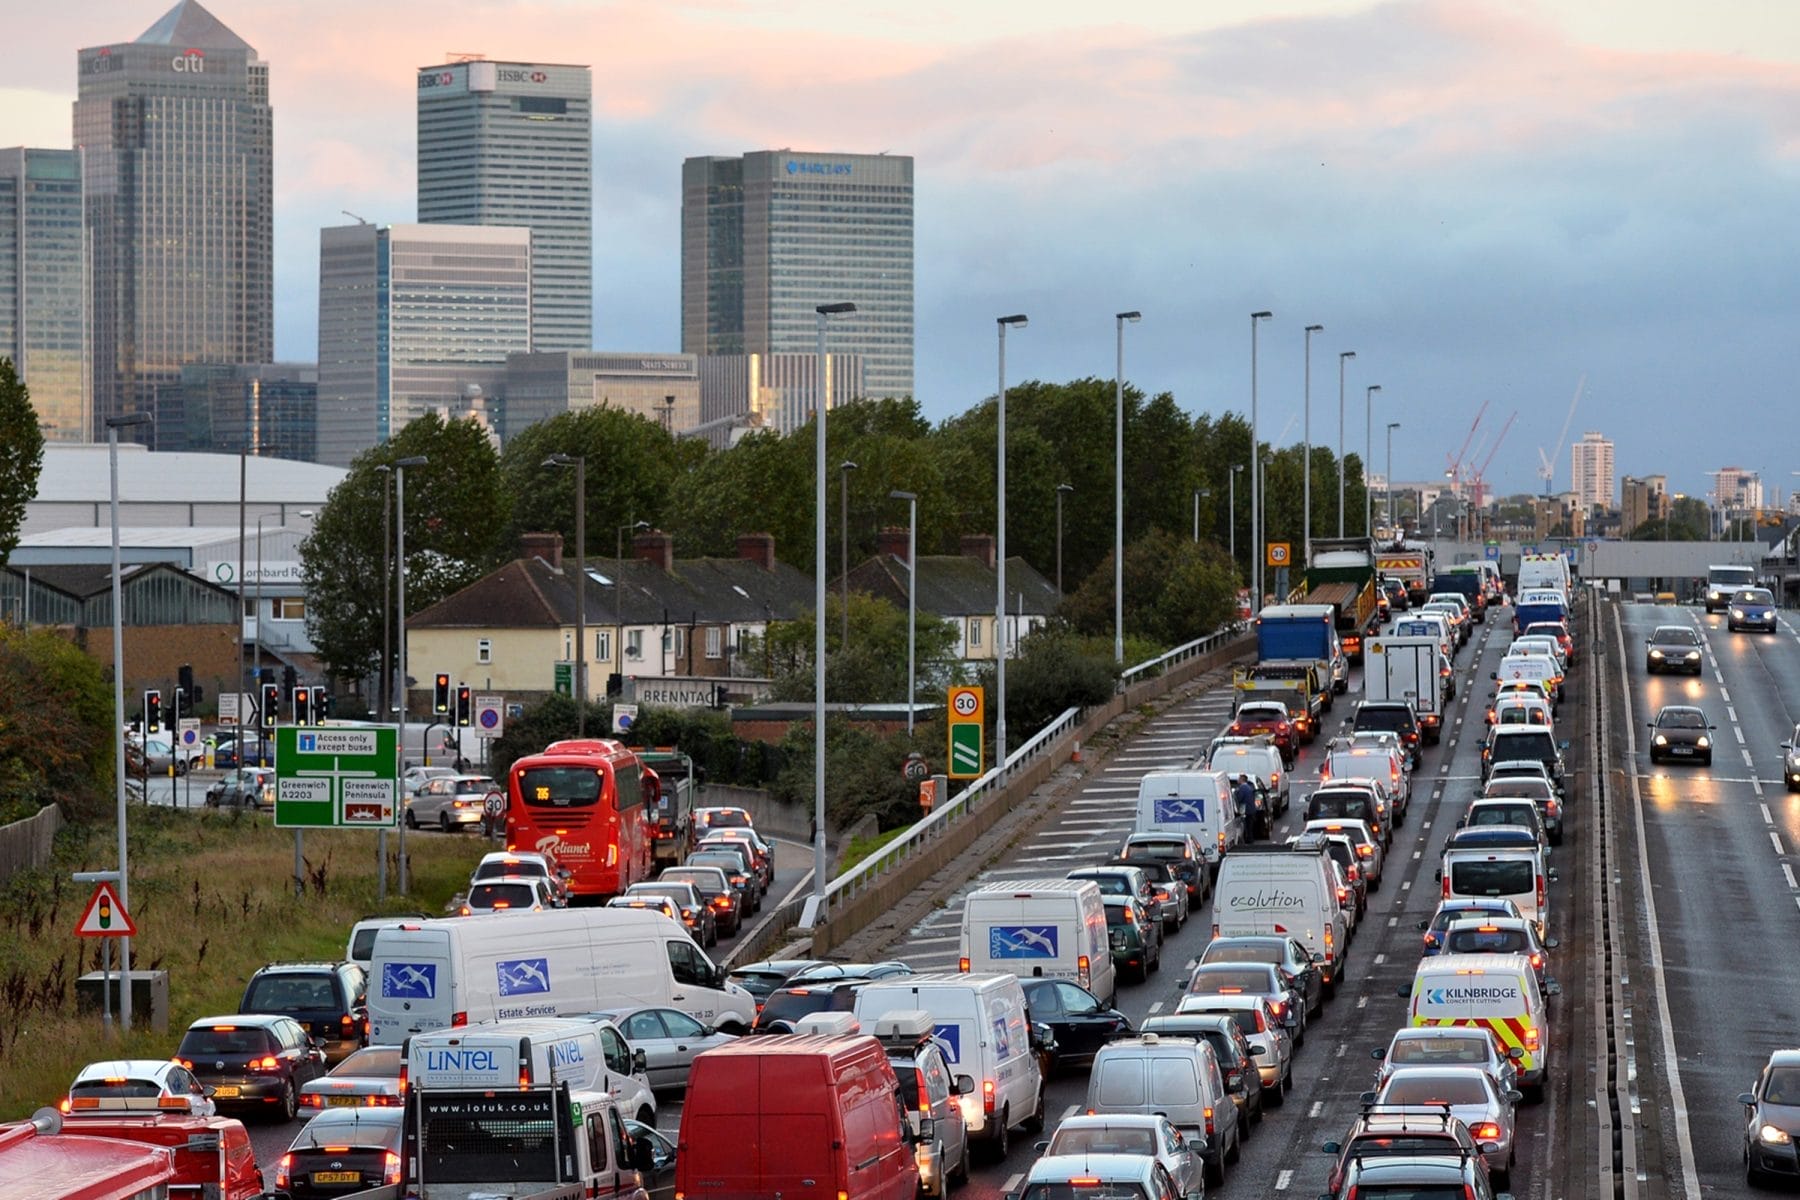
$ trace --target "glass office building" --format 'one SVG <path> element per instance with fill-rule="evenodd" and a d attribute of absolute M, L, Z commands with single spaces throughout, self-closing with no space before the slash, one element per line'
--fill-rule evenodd
<path fill-rule="evenodd" d="M 73 150 L 15 148 L 0 150 L 0 358 L 9 358 L 28 389 L 46 439 L 79 442 L 93 437 L 88 356 L 88 307 L 81 156 Z"/>
<path fill-rule="evenodd" d="M 162 388 L 158 417 L 181 415 L 180 431 L 158 429 L 158 448 L 236 454 L 248 447 L 261 456 L 311 462 L 316 454 L 317 369 L 309 363 L 275 363 L 271 364 L 189 364 L 182 368 L 179 386 Z"/>
<path fill-rule="evenodd" d="M 527 351 L 531 336 L 531 230 L 513 227 L 416 224 L 384 226 L 363 224 L 322 229 L 320 259 L 317 462 L 346 467 L 359 452 L 386 441 L 412 420 L 433 411 L 452 418 L 483 415 L 504 379 L 508 355 Z"/>
<path fill-rule="evenodd" d="M 828 340 L 832 351 L 861 357 L 867 397 L 911 396 L 914 376 L 914 162 L 910 156 L 803 153 L 771 150 L 734 157 L 696 157 L 684 161 L 682 208 L 682 351 L 704 355 L 811 353 L 816 347 L 816 305 L 852 301 L 858 313 L 834 322 Z"/>
<path fill-rule="evenodd" d="M 181 365 L 192 362 L 266 362 L 273 358 L 272 263 L 272 113 L 268 98 L 268 68 L 255 51 L 195 0 L 182 0 L 137 40 L 78 51 L 78 91 L 73 120 L 74 144 L 85 155 L 87 224 L 91 259 L 91 372 L 95 429 L 114 414 L 154 413 L 159 386 L 178 384 Z M 138 440 L 153 440 L 154 426 L 129 433 Z"/>
<path fill-rule="evenodd" d="M 513 226 L 531 229 L 533 270 L 533 351 L 587 351 L 593 347 L 592 147 L 591 72 L 587 66 L 473 60 L 422 68 L 417 72 L 417 219 L 422 223 Z"/>

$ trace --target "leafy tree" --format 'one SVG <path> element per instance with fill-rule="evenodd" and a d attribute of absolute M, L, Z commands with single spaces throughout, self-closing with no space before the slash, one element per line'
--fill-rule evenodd
<path fill-rule="evenodd" d="M 1169 647 L 1206 635 L 1225 622 L 1234 610 L 1237 583 L 1230 562 L 1214 543 L 1194 543 L 1190 537 L 1154 529 L 1127 546 L 1124 565 L 1126 634 Z M 1113 615 L 1113 570 L 1110 555 L 1063 604 L 1060 612 L 1076 632 L 1091 636 L 1111 635 Z"/>
<path fill-rule="evenodd" d="M 901 767 L 910 752 L 941 756 L 944 736 L 941 727 L 927 725 L 918 727 L 912 740 L 902 731 L 889 734 L 855 721 L 834 717 L 826 722 L 826 809 L 828 824 L 841 829 L 872 811 L 883 829 L 896 827 L 918 820 L 917 785 L 904 780 Z M 777 800 L 810 806 L 814 795 L 814 736 L 810 723 L 796 723 L 780 745 L 783 767 L 769 790 Z"/>
<path fill-rule="evenodd" d="M 1066 629 L 1054 626 L 1034 631 L 1021 640 L 1018 657 L 1008 661 L 1007 719 L 1015 747 L 1070 707 L 1088 707 L 1107 702 L 1115 692 L 1119 666 L 1111 662 L 1110 644 L 1103 649 L 1076 636 Z"/>
<path fill-rule="evenodd" d="M 26 385 L 19 379 L 12 360 L 0 357 L 0 566 L 4 566 L 18 542 L 26 503 L 36 494 L 43 453 L 44 437 Z"/>
<path fill-rule="evenodd" d="M 429 463 L 406 471 L 406 578 L 408 610 L 416 613 L 475 580 L 513 550 L 498 534 L 507 527 L 512 495 L 503 484 L 497 456 L 485 432 L 474 421 L 446 421 L 434 414 L 412 421 L 389 442 L 364 452 L 352 462 L 348 475 L 331 493 L 300 549 L 309 632 L 331 677 L 359 682 L 380 669 L 382 632 L 384 496 L 390 476 L 376 468 L 406 457 L 425 456 Z"/>
<path fill-rule="evenodd" d="M 850 638 L 848 651 L 841 647 L 841 599 L 835 592 L 827 597 L 826 696 L 832 703 L 904 703 L 907 693 L 907 612 L 884 600 L 854 591 L 850 597 Z M 794 620 L 773 624 L 763 646 L 751 650 L 750 661 L 756 662 L 760 654 L 774 683 L 772 695 L 777 700 L 811 700 L 814 695 L 814 625 L 809 612 Z M 956 633 L 952 623 L 920 613 L 917 620 L 915 642 L 917 693 L 923 703 L 942 696 L 945 685 L 958 677 L 959 661 L 954 656 Z"/>
<path fill-rule="evenodd" d="M 41 805 L 60 801 L 71 820 L 96 819 L 106 813 L 114 780 L 116 729 L 112 693 L 97 663 L 73 644 L 52 632 L 0 624 L 0 824 L 29 814 Z"/>

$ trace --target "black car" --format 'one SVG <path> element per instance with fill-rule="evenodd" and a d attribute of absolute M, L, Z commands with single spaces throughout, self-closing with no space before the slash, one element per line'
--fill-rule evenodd
<path fill-rule="evenodd" d="M 1317 1013 L 1322 1007 L 1325 991 L 1320 964 L 1302 944 L 1292 937 L 1271 934 L 1222 937 L 1213 939 L 1203 951 L 1199 961 L 1200 965 L 1219 963 L 1257 963 L 1274 965 L 1292 993 L 1304 1001 L 1308 1013 Z"/>
<path fill-rule="evenodd" d="M 1710 765 L 1713 757 L 1711 734 L 1716 728 L 1708 723 L 1704 711 L 1695 706 L 1668 705 L 1660 709 L 1649 726 L 1651 733 L 1649 756 L 1652 764 L 1665 760 L 1690 761 Z"/>
<path fill-rule="evenodd" d="M 1071 981 L 1043 978 L 1021 979 L 1030 1021 L 1049 1026 L 1058 1048 L 1055 1057 L 1056 1065 L 1090 1064 L 1100 1047 L 1113 1040 L 1134 1036 L 1134 1030 L 1124 1014 L 1103 1004 L 1091 993 Z"/>
<path fill-rule="evenodd" d="M 657 1130 L 634 1119 L 626 1118 L 623 1123 L 626 1132 L 635 1143 L 648 1145 L 651 1164 L 649 1169 L 641 1171 L 641 1181 L 651 1200 L 671 1200 L 674 1195 L 677 1154 L 676 1144 L 669 1137 Z"/>
<path fill-rule="evenodd" d="M 1667 625 L 1656 627 L 1651 636 L 1646 639 L 1646 670 L 1650 675 L 1668 671 L 1687 671 L 1698 677 L 1703 671 L 1702 643 L 1695 630 L 1690 626 Z"/>
<path fill-rule="evenodd" d="M 253 736 L 240 739 L 236 738 L 217 745 L 214 752 L 214 767 L 221 769 L 230 769 L 246 766 L 262 766 L 273 767 L 275 751 L 273 742 Z"/>
<path fill-rule="evenodd" d="M 1789 1181 L 1800 1179 L 1800 1159 L 1795 1151 L 1800 1137 L 1800 1050 L 1776 1050 L 1771 1056 L 1751 1091 L 1740 1094 L 1736 1100 L 1745 1107 L 1744 1159 L 1746 1182 L 1752 1186 L 1774 1183 L 1777 1178 Z"/>
<path fill-rule="evenodd" d="M 399 1108 L 354 1107 L 330 1109 L 320 1113 L 305 1126 L 276 1164 L 274 1187 L 296 1200 L 314 1200 L 400 1183 L 404 1111 Z"/>
<path fill-rule="evenodd" d="M 668 868 L 659 876 L 660 880 L 691 883 L 713 911 L 718 936 L 727 937 L 738 934 L 748 911 L 741 901 L 742 890 L 731 884 L 729 874 L 720 866 L 703 868 Z"/>
<path fill-rule="evenodd" d="M 738 898 L 739 913 L 753 913 L 761 908 L 761 884 L 750 862 L 747 850 L 734 847 L 690 854 L 682 865 L 691 867 L 712 866 L 724 871 Z"/>
<path fill-rule="evenodd" d="M 176 1051 L 175 1058 L 204 1085 L 213 1089 L 214 1104 L 221 1112 L 248 1111 L 267 1114 L 279 1120 L 293 1120 L 298 1110 L 298 1096 L 301 1086 L 325 1073 L 325 1055 L 298 1022 L 286 1016 L 240 1014 L 205 1018 L 190 1025 Z"/>
<path fill-rule="evenodd" d="M 767 997 L 752 1026 L 751 1034 L 792 1033 L 796 1021 L 819 1012 L 848 1012 L 853 1010 L 857 992 L 870 981 L 865 979 L 840 980 L 780 987 Z"/>
<path fill-rule="evenodd" d="M 1386 597 L 1393 612 L 1406 611 L 1412 607 L 1405 583 L 1398 579 L 1384 579 L 1381 584 L 1382 590 Z"/>
<path fill-rule="evenodd" d="M 1391 732 L 1398 735 L 1402 746 L 1416 769 L 1421 759 L 1421 731 L 1412 705 L 1405 701 L 1365 701 L 1359 704 L 1350 725 L 1350 732 Z M 1435 739 L 1436 728 L 1426 732 Z"/>
<path fill-rule="evenodd" d="M 805 968 L 821 964 L 821 960 L 797 959 L 793 960 L 768 960 L 743 965 L 732 969 L 728 981 L 743 988 L 753 996 L 759 1010 L 769 995 L 778 989 L 795 973 Z"/>
<path fill-rule="evenodd" d="M 332 962 L 270 964 L 257 971 L 248 982 L 240 1006 L 240 1012 L 288 1016 L 299 1022 L 326 1053 L 328 1061 L 339 1060 L 367 1042 L 367 977 L 363 966 L 350 962 Z"/>
<path fill-rule="evenodd" d="M 1223 1014 L 1178 1013 L 1149 1017 L 1140 1032 L 1203 1039 L 1212 1047 L 1228 1092 L 1238 1106 L 1241 1119 L 1253 1124 L 1260 1123 L 1264 1110 L 1264 1086 L 1256 1061 L 1256 1053 L 1233 1016 Z M 1281 1103 L 1278 1090 L 1273 1103 Z"/>

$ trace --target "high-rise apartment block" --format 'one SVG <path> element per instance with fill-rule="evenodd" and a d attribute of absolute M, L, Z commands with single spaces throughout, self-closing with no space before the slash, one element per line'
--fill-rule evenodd
<path fill-rule="evenodd" d="M 1581 440 L 1572 445 L 1571 489 L 1584 513 L 1596 507 L 1611 508 L 1614 504 L 1614 444 L 1597 431 L 1586 431 Z"/>
<path fill-rule="evenodd" d="M 193 362 L 260 363 L 273 358 L 272 243 L 272 111 L 268 100 L 269 69 L 254 50 L 195 0 L 181 0 L 137 40 L 78 51 L 79 84 L 73 122 L 74 144 L 85 157 L 86 217 L 91 257 L 92 386 L 95 427 L 116 414 L 155 413 L 158 388 L 179 383 L 181 366 Z"/>
<path fill-rule="evenodd" d="M 80 155 L 73 150 L 16 148 L 0 150 L 0 358 L 9 358 L 28 389 L 46 439 L 83 442 L 93 437 L 89 369 L 89 336 L 84 204 Z"/>
<path fill-rule="evenodd" d="M 507 356 L 528 350 L 531 341 L 532 231 L 516 227 L 421 224 L 382 226 L 363 224 L 321 230 L 319 317 L 317 462 L 346 467 L 357 454 L 390 438 L 410 421 L 431 411 L 457 417 L 482 414 L 504 378 Z"/>
<path fill-rule="evenodd" d="M 1667 488 L 1666 476 L 1655 475 L 1646 477 L 1625 476 L 1621 479 L 1620 534 L 1627 537 L 1644 524 L 1655 521 L 1666 521 L 1670 515 L 1672 500 Z"/>
<path fill-rule="evenodd" d="M 1759 510 L 1763 505 L 1763 484 L 1757 471 L 1734 466 L 1729 466 L 1710 473 L 1716 475 L 1714 494 L 1715 507 L 1728 512 L 1742 512 Z"/>
<path fill-rule="evenodd" d="M 704 355 L 775 355 L 815 353 L 818 304 L 852 302 L 858 312 L 831 324 L 829 350 L 861 357 L 867 397 L 910 396 L 914 383 L 914 162 L 910 156 L 802 153 L 784 150 L 747 153 L 740 157 L 695 157 L 684 162 L 682 202 L 682 351 Z"/>
<path fill-rule="evenodd" d="M 420 223 L 522 227 L 530 229 L 533 278 L 531 346 L 536 351 L 587 351 L 593 347 L 592 147 L 591 70 L 585 66 L 505 62 L 476 59 L 423 68 L 417 72 L 417 204 Z"/>

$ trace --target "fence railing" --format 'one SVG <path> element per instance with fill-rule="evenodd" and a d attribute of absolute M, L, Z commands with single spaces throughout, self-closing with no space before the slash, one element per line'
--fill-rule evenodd
<path fill-rule="evenodd" d="M 867 886 L 944 835 L 957 822 L 1006 785 L 1018 773 L 1052 750 L 1080 725 L 1083 710 L 1071 706 L 958 795 L 935 808 L 899 836 L 831 880 L 826 889 L 828 911 L 836 911 L 841 901 L 855 897 Z M 1241 625 L 1235 623 L 1121 672 L 1120 691 L 1130 684 L 1159 676 L 1191 659 L 1210 653 L 1241 632 Z"/>

